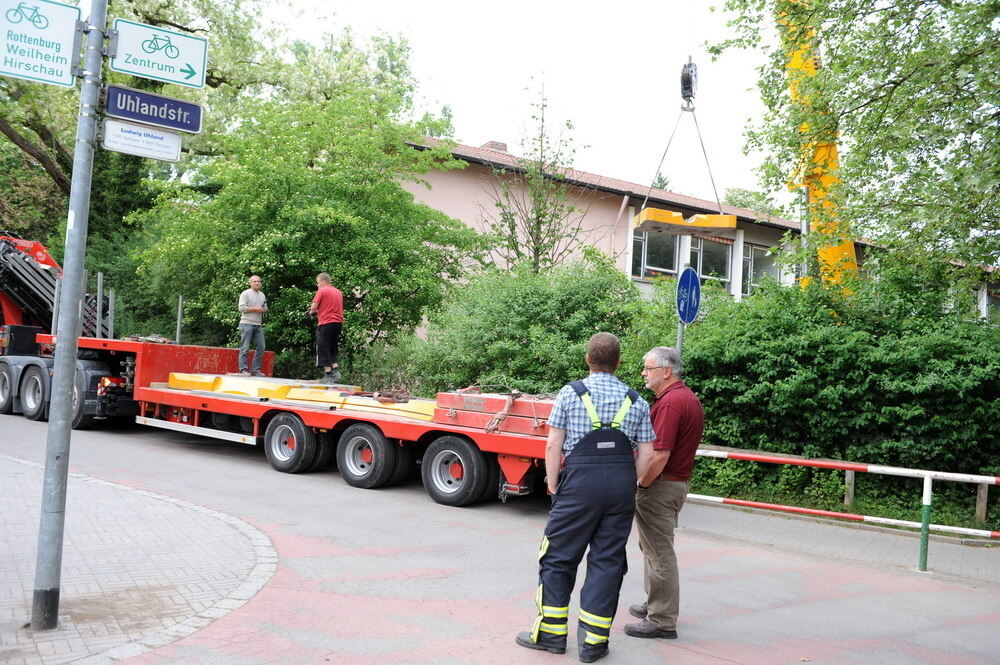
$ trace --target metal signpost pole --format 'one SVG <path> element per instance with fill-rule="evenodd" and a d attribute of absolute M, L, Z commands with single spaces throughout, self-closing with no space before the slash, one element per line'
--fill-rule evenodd
<path fill-rule="evenodd" d="M 87 27 L 88 39 L 83 65 L 80 109 L 72 175 L 61 299 L 64 306 L 59 308 L 58 329 L 62 334 L 57 343 L 51 391 L 51 403 L 46 448 L 41 517 L 38 542 L 31 625 L 36 630 L 56 628 L 58 621 L 66 495 L 69 463 L 71 414 L 78 342 L 73 332 L 79 329 L 80 313 L 79 303 L 83 292 L 83 272 L 100 88 L 107 0 L 93 0 Z"/>

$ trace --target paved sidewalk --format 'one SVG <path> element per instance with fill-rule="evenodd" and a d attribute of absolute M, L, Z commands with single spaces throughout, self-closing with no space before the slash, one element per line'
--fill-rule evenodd
<path fill-rule="evenodd" d="M 264 586 L 276 568 L 277 557 L 268 537 L 241 520 L 181 500 L 77 474 L 70 474 L 63 558 L 59 628 L 51 631 L 31 631 L 24 626 L 30 621 L 40 509 L 41 466 L 0 454 L 0 664 L 25 665 L 78 662 L 94 665 L 108 663 L 166 645 L 195 632 L 246 603 Z"/>

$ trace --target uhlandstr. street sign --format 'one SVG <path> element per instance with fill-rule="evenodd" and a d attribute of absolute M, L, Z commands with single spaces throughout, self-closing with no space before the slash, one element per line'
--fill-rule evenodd
<path fill-rule="evenodd" d="M 106 89 L 104 111 L 106 115 L 151 125 L 192 133 L 200 133 L 202 126 L 202 109 L 200 105 L 117 85 L 108 85 Z"/>
<path fill-rule="evenodd" d="M 80 33 L 77 28 L 81 13 L 78 7 L 42 0 L 0 0 L 0 75 L 11 76 L 28 80 L 70 87 L 75 84 L 74 70 L 79 58 Z"/>
<path fill-rule="evenodd" d="M 112 70 L 147 78 L 199 88 L 204 88 L 207 63 L 207 40 L 197 37 L 123 19 L 116 19 L 113 28 L 117 33 L 117 45 L 110 66 Z"/>
<path fill-rule="evenodd" d="M 686 267 L 678 278 L 676 300 L 676 306 L 679 319 L 683 324 L 690 324 L 696 319 L 700 305 L 700 281 L 697 273 L 692 267 Z"/>

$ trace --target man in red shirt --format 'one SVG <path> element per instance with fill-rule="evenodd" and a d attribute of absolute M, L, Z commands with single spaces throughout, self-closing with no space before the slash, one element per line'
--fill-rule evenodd
<path fill-rule="evenodd" d="M 629 612 L 643 621 L 626 625 L 625 633 L 634 637 L 675 639 L 679 604 L 679 577 L 676 556 L 673 545 L 677 516 L 682 507 L 688 491 L 695 456 L 704 429 L 704 414 L 700 401 L 681 379 L 682 367 L 680 355 L 674 348 L 654 347 L 643 357 L 643 372 L 646 387 L 656 394 L 650 414 L 655 435 L 653 458 L 637 481 L 636 516 L 640 545 L 644 555 L 644 589 L 647 595 L 647 602 L 630 606 Z"/>
<path fill-rule="evenodd" d="M 331 285 L 330 275 L 324 272 L 319 274 L 316 279 L 317 291 L 311 303 L 308 313 L 319 317 L 315 336 L 317 367 L 322 367 L 325 373 L 320 383 L 335 384 L 341 379 L 338 360 L 339 342 L 343 320 L 343 299 L 342 292 Z"/>

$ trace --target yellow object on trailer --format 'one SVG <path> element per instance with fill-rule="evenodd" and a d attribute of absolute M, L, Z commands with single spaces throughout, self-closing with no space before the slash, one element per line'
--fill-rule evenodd
<path fill-rule="evenodd" d="M 175 390 L 213 392 L 222 397 L 228 395 L 328 405 L 339 409 L 408 417 L 428 422 L 432 421 L 436 405 L 435 401 L 415 398 L 404 401 L 381 400 L 372 396 L 351 394 L 363 391 L 359 386 L 313 384 L 295 380 L 264 377 L 250 377 L 235 375 L 170 373 L 166 386 Z"/>

